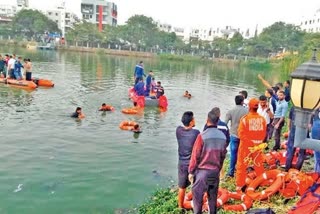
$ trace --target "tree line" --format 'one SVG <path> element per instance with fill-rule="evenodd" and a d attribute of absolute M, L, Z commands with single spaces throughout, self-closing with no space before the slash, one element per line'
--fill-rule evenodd
<path fill-rule="evenodd" d="M 124 25 L 112 26 L 106 26 L 102 32 L 99 32 L 96 24 L 85 22 L 77 23 L 73 29 L 69 29 L 66 34 L 66 41 L 71 41 L 74 43 L 93 43 L 97 44 L 101 47 L 116 48 L 130 50 L 140 50 L 156 52 L 166 52 L 178 54 L 195 54 L 212 57 L 213 56 L 217 57 L 230 54 L 249 56 L 269 57 L 271 53 L 277 53 L 285 51 L 290 52 L 303 52 L 319 46 L 320 42 L 320 33 L 307 33 L 303 31 L 297 26 L 281 22 L 277 22 L 270 26 L 263 29 L 261 33 L 250 39 L 244 39 L 240 33 L 236 32 L 232 38 L 216 38 L 212 41 L 204 41 L 197 39 L 193 39 L 185 44 L 182 39 L 172 32 L 171 33 L 160 31 L 155 22 L 152 18 L 141 15 L 134 15 L 128 19 Z M 13 18 L 13 22 L 7 25 L 3 24 L 0 25 L 0 35 L 11 35 L 17 37 L 22 37 L 28 40 L 36 40 L 45 32 L 56 33 L 60 33 L 57 24 L 39 11 L 35 10 L 22 10 Z"/>

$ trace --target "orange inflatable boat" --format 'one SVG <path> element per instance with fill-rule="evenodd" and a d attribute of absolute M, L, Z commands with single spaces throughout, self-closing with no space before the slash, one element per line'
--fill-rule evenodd
<path fill-rule="evenodd" d="M 38 86 L 32 81 L 21 80 L 11 79 L 0 78 L 0 83 L 9 84 L 11 86 L 12 86 L 20 88 L 29 89 L 33 90 L 37 88 Z"/>
<path fill-rule="evenodd" d="M 46 87 L 54 87 L 54 83 L 50 80 L 44 79 L 33 78 L 33 80 L 32 78 L 33 82 L 39 86 Z"/>

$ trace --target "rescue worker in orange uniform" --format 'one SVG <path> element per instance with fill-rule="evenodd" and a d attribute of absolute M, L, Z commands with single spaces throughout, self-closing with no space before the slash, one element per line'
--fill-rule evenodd
<path fill-rule="evenodd" d="M 242 117 L 239 124 L 238 130 L 238 134 L 240 141 L 238 153 L 238 157 L 236 166 L 236 189 L 239 193 L 245 185 L 245 181 L 247 174 L 247 167 L 253 167 L 257 176 L 264 172 L 263 159 L 262 152 L 263 146 L 266 147 L 263 143 L 264 138 L 266 135 L 267 128 L 266 127 L 266 121 L 264 117 L 259 115 L 257 112 L 259 105 L 259 100 L 254 98 L 248 102 L 249 109 L 249 113 Z"/>

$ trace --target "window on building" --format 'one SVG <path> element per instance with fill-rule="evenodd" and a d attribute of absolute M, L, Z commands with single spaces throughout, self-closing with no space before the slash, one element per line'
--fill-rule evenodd
<path fill-rule="evenodd" d="M 49 17 L 51 14 L 52 16 L 52 12 L 48 12 Z"/>
<path fill-rule="evenodd" d="M 312 20 L 309 20 L 309 24 L 313 23 L 312 22 Z"/>
<path fill-rule="evenodd" d="M 92 15 L 89 15 L 89 18 L 92 19 Z"/>
<path fill-rule="evenodd" d="M 318 19 L 318 24 L 320 21 L 320 19 Z"/>
<path fill-rule="evenodd" d="M 305 25 L 307 25 L 307 21 L 305 21 Z"/>

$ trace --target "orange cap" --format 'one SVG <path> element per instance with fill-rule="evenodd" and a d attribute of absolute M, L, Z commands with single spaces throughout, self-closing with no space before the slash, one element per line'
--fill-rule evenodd
<path fill-rule="evenodd" d="M 258 109 L 259 105 L 259 100 L 255 98 L 251 98 L 253 99 L 250 99 L 249 103 L 248 106 L 249 104 L 249 109 Z"/>

